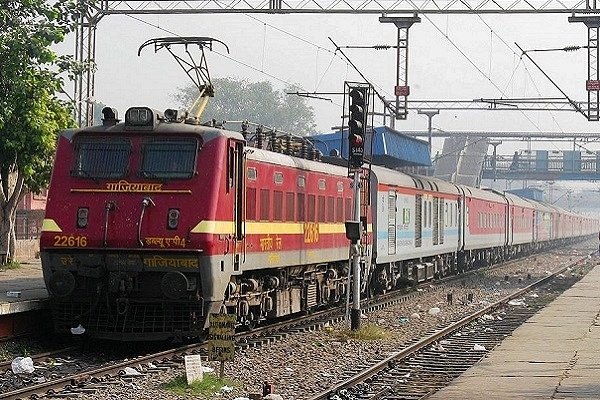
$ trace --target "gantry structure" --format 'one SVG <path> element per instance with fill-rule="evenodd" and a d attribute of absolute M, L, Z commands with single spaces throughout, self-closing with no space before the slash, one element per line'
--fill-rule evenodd
<path fill-rule="evenodd" d="M 93 120 L 93 110 L 96 34 L 98 23 L 106 16 L 118 14 L 134 15 L 153 14 L 282 14 L 379 14 L 381 23 L 393 23 L 397 29 L 397 73 L 395 91 L 396 102 L 393 111 L 396 119 L 406 119 L 408 112 L 408 97 L 410 93 L 408 82 L 408 33 L 411 26 L 421 21 L 418 14 L 567 14 L 570 22 L 585 24 L 588 31 L 588 74 L 586 82 L 588 97 L 587 102 L 577 103 L 570 100 L 566 106 L 581 113 L 590 121 L 600 121 L 599 102 L 600 83 L 599 66 L 599 52 L 600 8 L 595 0 L 548 0 L 542 1 L 518 0 L 432 0 L 415 1 L 411 0 L 207 0 L 161 1 L 136 0 L 120 1 L 98 0 L 81 14 L 75 38 L 75 59 L 88 67 L 77 76 L 74 86 L 74 99 L 76 103 L 76 118 L 80 126 L 88 126 Z M 507 106 L 501 103 L 495 103 L 496 109 L 514 109 L 514 104 Z"/>

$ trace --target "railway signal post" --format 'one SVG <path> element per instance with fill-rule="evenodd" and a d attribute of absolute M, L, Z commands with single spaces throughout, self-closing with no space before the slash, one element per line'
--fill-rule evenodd
<path fill-rule="evenodd" d="M 363 84 L 348 84 L 349 113 L 348 118 L 348 174 L 353 177 L 353 221 L 346 221 L 346 236 L 350 241 L 351 269 L 353 276 L 353 283 L 352 287 L 353 301 L 351 312 L 351 330 L 360 330 L 360 321 L 361 311 L 360 307 L 361 281 L 361 250 L 362 226 L 360 220 L 360 197 L 362 168 L 365 158 L 369 88 Z"/>

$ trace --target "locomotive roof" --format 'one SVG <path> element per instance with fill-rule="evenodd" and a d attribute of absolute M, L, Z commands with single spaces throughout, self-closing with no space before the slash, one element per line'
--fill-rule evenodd
<path fill-rule="evenodd" d="M 159 121 L 152 127 L 144 127 L 146 126 L 136 127 L 128 126 L 125 122 L 121 122 L 114 125 L 104 125 L 88 127 L 66 131 L 62 134 L 70 139 L 72 136 L 79 135 L 103 133 L 107 135 L 114 134 L 126 135 L 131 134 L 143 134 L 174 135 L 181 134 L 192 135 L 201 137 L 205 143 L 210 141 L 217 137 L 226 137 L 236 139 L 241 141 L 245 140 L 241 133 L 216 127 L 199 124 L 193 124 L 182 122 Z"/>
<path fill-rule="evenodd" d="M 302 170 L 313 171 L 347 177 L 347 168 L 321 162 L 304 159 L 283 154 L 252 147 L 247 147 L 247 159 L 252 160 L 297 168 Z"/>

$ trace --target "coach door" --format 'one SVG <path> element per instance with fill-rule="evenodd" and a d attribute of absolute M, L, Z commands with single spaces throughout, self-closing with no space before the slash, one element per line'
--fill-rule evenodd
<path fill-rule="evenodd" d="M 243 152 L 244 144 L 238 141 L 230 140 L 229 144 L 228 159 L 228 179 L 227 190 L 232 196 L 232 202 L 233 206 L 232 215 L 234 233 L 230 239 L 230 248 L 233 259 L 233 267 L 234 271 L 240 271 L 240 262 L 244 262 L 239 258 L 243 248 L 244 232 L 243 218 L 244 174 L 244 156 Z"/>

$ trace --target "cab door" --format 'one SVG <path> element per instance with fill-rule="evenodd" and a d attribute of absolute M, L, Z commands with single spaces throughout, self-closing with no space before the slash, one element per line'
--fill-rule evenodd
<path fill-rule="evenodd" d="M 230 249 L 233 259 L 233 267 L 234 271 L 240 271 L 241 265 L 244 261 L 241 255 L 243 253 L 245 236 L 244 225 L 244 179 L 244 142 L 230 139 L 228 153 L 228 178 L 227 189 L 233 200 L 232 203 L 233 207 L 232 212 L 233 227 L 234 231 L 230 241 Z"/>

